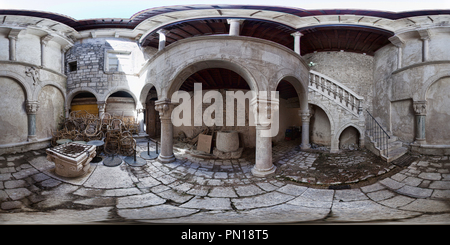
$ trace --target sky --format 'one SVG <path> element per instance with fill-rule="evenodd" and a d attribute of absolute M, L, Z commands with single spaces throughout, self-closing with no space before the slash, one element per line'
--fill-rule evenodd
<path fill-rule="evenodd" d="M 375 0 L 371 1 L 359 0 L 273 0 L 223 0 L 219 1 L 207 0 L 166 0 L 162 1 L 144 0 L 76 0 L 71 1 L 65 0 L 0 0 L 0 9 L 17 9 L 34 10 L 58 13 L 71 17 L 78 20 L 96 18 L 129 18 L 134 14 L 142 10 L 150 8 L 174 5 L 215 4 L 232 4 L 261 5 L 291 7 L 306 9 L 361 9 L 400 12 L 415 10 L 434 9 L 450 9 L 450 0 Z"/>

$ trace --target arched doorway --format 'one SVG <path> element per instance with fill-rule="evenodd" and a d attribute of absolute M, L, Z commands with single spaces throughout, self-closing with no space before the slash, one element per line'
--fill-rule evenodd
<path fill-rule="evenodd" d="M 359 139 L 360 139 L 360 135 L 359 130 L 352 126 L 349 126 L 343 130 L 339 137 L 339 149 L 356 149 L 358 148 L 360 144 Z"/>
<path fill-rule="evenodd" d="M 331 124 L 329 119 L 326 113 L 323 109 L 316 105 L 310 104 L 310 114 L 312 115 L 310 119 L 310 139 L 312 143 L 322 146 L 327 146 L 327 147 L 331 146 L 332 135 L 331 132 Z"/>
<path fill-rule="evenodd" d="M 70 108 L 69 113 L 75 111 L 85 111 L 91 114 L 98 115 L 99 112 L 97 103 L 97 99 L 95 95 L 90 92 L 85 91 L 81 91 L 74 96 L 70 104 Z"/>
<path fill-rule="evenodd" d="M 158 98 L 157 92 L 154 86 L 149 90 L 149 91 L 145 100 L 145 123 L 146 127 L 145 130 L 149 137 L 160 137 L 161 131 L 161 123 L 159 119 L 159 114 L 155 109 L 155 102 Z"/>
<path fill-rule="evenodd" d="M 110 114 L 113 116 L 117 116 L 130 119 L 135 119 L 137 115 L 136 112 L 136 103 L 132 95 L 129 93 L 125 91 L 118 91 L 113 93 L 107 98 L 105 112 Z"/>
<path fill-rule="evenodd" d="M 297 93 L 295 88 L 289 81 L 285 80 L 281 80 L 277 86 L 276 91 L 280 92 L 279 93 L 279 131 L 277 135 L 273 139 L 273 141 L 278 142 L 284 140 L 297 140 L 301 139 L 301 129 L 302 123 L 301 118 L 299 114 L 300 105 L 300 101 Z"/>

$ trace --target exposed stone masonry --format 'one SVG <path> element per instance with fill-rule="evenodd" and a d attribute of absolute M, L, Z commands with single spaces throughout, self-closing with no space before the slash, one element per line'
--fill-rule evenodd
<path fill-rule="evenodd" d="M 104 61 L 105 44 L 99 44 L 84 43 L 77 45 L 71 49 L 66 54 L 66 74 L 68 75 L 67 80 L 67 89 L 70 90 L 81 87 L 89 87 L 93 89 L 98 93 L 104 93 L 108 88 L 108 74 L 103 73 Z M 77 61 L 77 71 L 69 71 L 69 63 Z"/>

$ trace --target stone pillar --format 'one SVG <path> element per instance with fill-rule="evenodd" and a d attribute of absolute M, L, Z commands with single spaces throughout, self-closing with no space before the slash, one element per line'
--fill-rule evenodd
<path fill-rule="evenodd" d="M 158 160 L 163 163 L 167 163 L 172 162 L 176 160 L 173 151 L 173 126 L 171 120 L 171 116 L 174 105 L 171 103 L 170 99 L 164 99 L 155 101 L 155 109 L 159 112 L 161 123 L 161 142 L 160 153 L 158 157 Z"/>
<path fill-rule="evenodd" d="M 97 105 L 98 107 L 99 113 L 98 115 L 101 120 L 105 112 L 106 106 L 106 101 L 97 101 Z"/>
<path fill-rule="evenodd" d="M 423 43 L 422 54 L 422 62 L 424 62 L 428 61 L 429 47 L 429 43 L 430 35 L 428 29 L 422 29 L 418 30 L 420 37 Z"/>
<path fill-rule="evenodd" d="M 160 30 L 156 32 L 159 34 L 159 47 L 158 49 L 159 51 L 164 49 L 165 48 L 166 38 L 166 34 L 170 32 L 164 29 L 160 29 Z"/>
<path fill-rule="evenodd" d="M 416 120 L 415 119 L 416 127 L 416 132 L 415 137 L 416 135 L 415 142 L 417 144 L 422 144 L 426 143 L 425 133 L 426 125 L 426 101 L 414 101 L 413 104 Z"/>
<path fill-rule="evenodd" d="M 41 66 L 44 67 L 45 67 L 45 62 L 46 64 L 45 58 L 45 54 L 44 56 L 45 50 L 45 48 L 48 42 L 49 41 L 54 37 L 50 35 L 46 35 L 46 36 L 41 37 Z"/>
<path fill-rule="evenodd" d="M 396 35 L 389 38 L 389 41 L 394 44 L 397 48 L 398 49 L 397 68 L 398 69 L 402 68 L 402 49 L 403 51 L 404 41 L 398 36 Z"/>
<path fill-rule="evenodd" d="M 301 149 L 309 149 L 311 146 L 309 142 L 309 127 L 311 114 L 310 114 L 309 110 L 300 110 L 299 113 L 302 119 L 302 138 Z"/>
<path fill-rule="evenodd" d="M 273 132 L 269 133 L 273 124 L 279 122 L 272 122 L 272 116 L 276 112 L 272 110 L 278 110 L 278 103 L 276 100 L 258 99 L 253 99 L 250 104 L 251 104 L 255 118 L 256 126 L 256 144 L 255 161 L 255 165 L 251 170 L 253 175 L 257 177 L 265 177 L 276 172 L 276 168 L 273 164 L 272 157 L 272 138 Z M 260 117 L 260 113 L 263 113 L 263 115 L 267 115 L 268 109 L 270 109 L 270 115 L 267 120 L 263 117 L 265 116 Z"/>
<path fill-rule="evenodd" d="M 230 26 L 229 35 L 232 36 L 239 36 L 240 34 L 240 25 L 243 23 L 244 19 L 227 19 L 227 21 Z"/>
<path fill-rule="evenodd" d="M 297 31 L 297 32 L 292 33 L 291 36 L 294 36 L 294 52 L 295 52 L 300 55 L 300 39 L 303 35 L 302 33 Z"/>
<path fill-rule="evenodd" d="M 8 36 L 9 40 L 9 60 L 12 61 L 16 61 L 16 43 L 19 33 L 23 30 L 21 29 L 11 29 Z"/>
<path fill-rule="evenodd" d="M 37 141 L 36 132 L 36 114 L 39 108 L 39 101 L 28 101 L 28 99 L 25 103 L 26 110 L 28 117 L 28 137 L 27 141 L 31 142 L 36 141 Z"/>

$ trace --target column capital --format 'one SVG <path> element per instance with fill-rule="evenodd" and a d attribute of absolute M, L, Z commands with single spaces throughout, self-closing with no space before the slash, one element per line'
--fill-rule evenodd
<path fill-rule="evenodd" d="M 49 41 L 55 36 L 53 36 L 49 34 L 47 35 L 46 35 L 42 37 L 41 37 L 40 41 L 41 39 L 41 44 L 46 45 L 47 45 L 48 41 Z"/>
<path fill-rule="evenodd" d="M 388 39 L 391 43 L 399 48 L 402 48 L 403 47 L 405 43 L 403 39 L 396 35 L 394 36 L 393 36 Z"/>
<path fill-rule="evenodd" d="M 163 99 L 155 101 L 155 111 L 156 109 L 159 113 L 161 121 L 162 120 L 170 120 L 172 111 L 175 105 L 174 103 L 171 103 L 171 100 L 166 98 L 167 99 Z"/>
<path fill-rule="evenodd" d="M 230 22 L 239 22 L 237 23 L 241 24 L 246 20 L 244 19 L 227 19 L 227 23 L 230 24 L 232 23 Z"/>
<path fill-rule="evenodd" d="M 414 111 L 416 115 L 426 115 L 427 111 L 426 113 L 426 101 L 413 101 L 413 105 Z"/>
<path fill-rule="evenodd" d="M 157 31 L 158 34 L 162 35 L 166 35 L 171 31 L 169 31 L 165 29 L 161 29 Z"/>
<path fill-rule="evenodd" d="M 305 35 L 298 31 L 295 32 L 290 34 L 292 36 L 297 37 L 301 37 Z"/>
<path fill-rule="evenodd" d="M 97 105 L 99 110 L 105 110 L 106 106 L 107 102 L 106 104 L 106 101 L 97 101 Z"/>
<path fill-rule="evenodd" d="M 39 101 L 28 101 L 28 99 L 25 103 L 26 110 L 27 114 L 36 114 L 39 108 Z"/>
<path fill-rule="evenodd" d="M 253 110 L 253 114 L 255 118 L 255 121 L 257 126 L 268 127 L 268 128 L 259 128 L 262 129 L 266 129 L 270 128 L 272 124 L 272 119 L 279 120 L 276 118 L 272 118 L 272 114 L 273 116 L 279 109 L 279 99 L 275 99 L 259 98 L 256 97 L 252 99 L 251 98 L 250 103 L 251 109 Z"/>
<path fill-rule="evenodd" d="M 420 39 L 424 40 L 428 40 L 430 37 L 429 29 L 425 29 L 425 28 L 423 29 L 418 29 L 417 32 L 419 33 L 420 37 Z"/>

